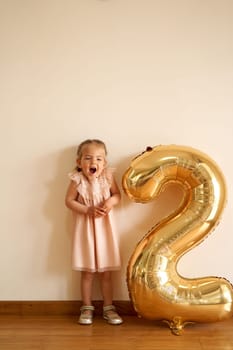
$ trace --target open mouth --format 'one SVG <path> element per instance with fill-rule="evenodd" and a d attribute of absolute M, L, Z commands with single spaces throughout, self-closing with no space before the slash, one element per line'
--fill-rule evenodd
<path fill-rule="evenodd" d="M 90 170 L 90 171 L 93 175 L 95 173 L 97 169 L 95 167 L 91 167 Z"/>

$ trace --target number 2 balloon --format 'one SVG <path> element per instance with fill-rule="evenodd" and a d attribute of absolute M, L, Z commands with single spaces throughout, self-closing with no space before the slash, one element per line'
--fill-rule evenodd
<path fill-rule="evenodd" d="M 216 163 L 205 154 L 192 148 L 185 146 L 170 145 L 166 146 L 161 145 L 153 148 L 149 148 L 132 160 L 130 166 L 123 175 L 122 182 L 123 188 L 128 197 L 135 202 L 146 203 L 151 201 L 161 193 L 169 183 L 177 183 L 182 187 L 184 195 L 180 206 L 150 229 L 137 245 L 129 261 L 127 268 L 127 283 L 130 297 L 138 315 L 151 320 L 163 320 L 168 324 L 173 334 L 180 335 L 186 323 L 207 322 L 213 322 L 230 318 L 233 314 L 233 287 L 227 279 L 220 277 L 185 278 L 178 273 L 177 264 L 182 256 L 204 240 L 220 221 L 221 215 L 226 203 L 226 187 L 223 175 Z"/>

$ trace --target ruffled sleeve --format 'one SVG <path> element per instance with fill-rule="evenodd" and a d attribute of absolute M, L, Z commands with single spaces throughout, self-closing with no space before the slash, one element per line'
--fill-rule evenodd
<path fill-rule="evenodd" d="M 78 193 L 82 198 L 85 204 L 89 205 L 91 200 L 92 199 L 90 190 L 90 186 L 87 180 L 82 174 L 83 173 L 76 171 L 78 170 L 74 170 L 74 171 L 68 174 L 69 178 L 76 184 L 76 188 Z"/>
<path fill-rule="evenodd" d="M 68 177 L 71 178 L 69 179 L 73 181 L 78 185 L 79 185 L 81 181 L 80 174 L 75 170 L 71 172 L 68 174 Z"/>
<path fill-rule="evenodd" d="M 105 171 L 105 176 L 108 183 L 111 188 L 112 183 L 115 170 L 115 168 L 106 168 Z"/>

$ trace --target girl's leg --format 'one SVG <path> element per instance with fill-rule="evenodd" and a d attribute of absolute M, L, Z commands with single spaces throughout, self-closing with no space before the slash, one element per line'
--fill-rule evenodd
<path fill-rule="evenodd" d="M 111 273 L 110 271 L 106 271 L 99 274 L 100 277 L 101 289 L 103 297 L 104 306 L 112 305 L 112 297 L 113 299 L 112 292 L 112 284 Z"/>
<path fill-rule="evenodd" d="M 113 294 L 112 291 L 112 285 L 111 272 L 109 271 L 105 271 L 107 272 L 100 273 L 100 277 L 101 287 L 103 298 L 103 316 L 106 321 L 110 324 L 117 325 L 122 323 L 123 321 L 116 311 L 116 309 L 114 305 L 112 305 Z"/>
<path fill-rule="evenodd" d="M 83 305 L 88 306 L 92 305 L 92 288 L 94 273 L 83 271 L 81 274 L 81 292 L 83 303 Z"/>
<path fill-rule="evenodd" d="M 92 324 L 94 307 L 92 305 L 92 286 L 94 274 L 89 272 L 82 272 L 81 275 L 81 290 L 83 305 L 80 309 L 81 313 L 79 319 L 79 323 L 85 325 L 87 325 Z"/>

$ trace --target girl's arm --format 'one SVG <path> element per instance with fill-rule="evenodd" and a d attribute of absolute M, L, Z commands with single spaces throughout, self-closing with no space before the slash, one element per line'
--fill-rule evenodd
<path fill-rule="evenodd" d="M 76 212 L 78 212 L 84 214 L 88 214 L 88 212 L 89 208 L 85 205 L 80 203 L 76 200 L 78 194 L 76 186 L 77 186 L 75 182 L 73 181 L 71 181 L 67 190 L 66 196 L 65 199 L 65 203 L 68 208 Z"/>
<path fill-rule="evenodd" d="M 107 214 L 112 208 L 112 207 L 116 205 L 120 202 L 121 198 L 121 194 L 118 186 L 113 176 L 112 181 L 112 182 L 110 190 L 111 194 L 110 198 L 106 200 L 103 206 L 103 208 Z"/>
<path fill-rule="evenodd" d="M 106 214 L 105 210 L 102 208 L 91 206 L 87 206 L 84 204 L 82 204 L 76 200 L 78 194 L 76 186 L 77 186 L 75 182 L 71 181 L 66 194 L 65 203 L 67 207 L 73 211 L 84 214 L 94 217 L 98 217 L 102 216 Z"/>

